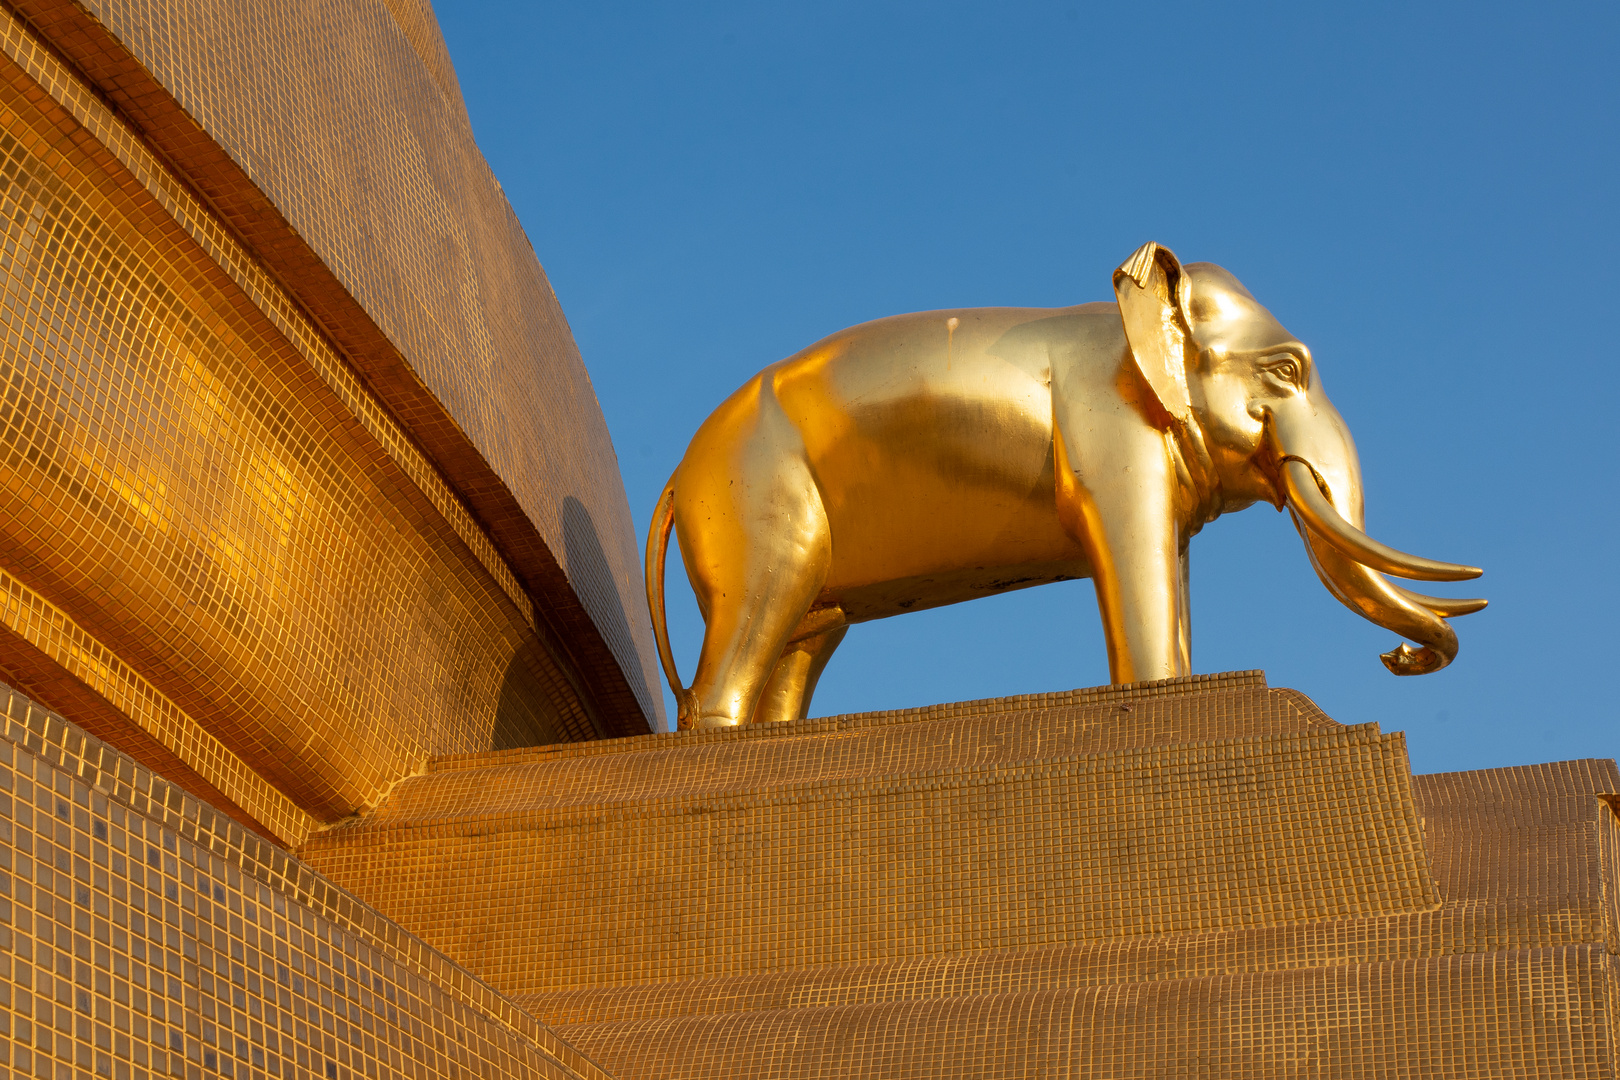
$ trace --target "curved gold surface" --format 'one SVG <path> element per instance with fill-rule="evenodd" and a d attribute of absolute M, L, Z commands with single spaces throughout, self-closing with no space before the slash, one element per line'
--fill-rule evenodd
<path fill-rule="evenodd" d="M 465 105 L 454 67 L 431 4 L 428 0 L 383 0 L 394 20 L 433 81 L 453 106 L 465 112 Z"/>
<path fill-rule="evenodd" d="M 0 21 L 0 246 L 0 642 L 0 675 L 285 843 L 296 844 L 313 827 L 365 807 L 430 755 L 599 736 L 562 648 L 497 550 L 422 454 L 294 304 L 127 129 L 8 15 Z"/>
<path fill-rule="evenodd" d="M 1115 302 L 1054 309 L 967 309 L 902 315 L 843 330 L 759 374 L 719 407 L 699 429 L 661 498 L 648 541 L 646 577 L 656 639 L 686 727 L 802 718 L 814 684 L 847 624 L 1052 581 L 1089 576 L 1095 583 L 1115 683 L 1185 675 L 1191 670 L 1186 551 L 1192 535 L 1220 514 L 1262 501 L 1293 508 L 1322 579 L 1352 608 L 1424 646 L 1383 658 L 1400 675 L 1436 670 L 1455 655 L 1455 638 L 1442 617 L 1479 609 L 1483 601 L 1452 601 L 1399 591 L 1368 567 L 1436 581 L 1476 576 L 1476 569 L 1409 557 L 1363 536 L 1359 465 L 1351 435 L 1322 389 L 1314 358 L 1229 272 L 1208 263 L 1183 266 L 1168 250 L 1148 243 L 1114 272 Z M 705 638 L 692 688 L 681 687 L 664 626 L 662 562 L 673 529 L 705 623 Z M 1289 470 L 1311 477 L 1307 493 Z"/>
<path fill-rule="evenodd" d="M 636 582 L 637 544 L 611 437 L 566 319 L 526 234 L 476 145 L 427 0 L 344 0 L 338 3 L 263 4 L 252 0 L 15 0 L 10 4 L 202 198 L 216 218 L 210 227 L 236 236 L 331 343 L 476 518 L 558 642 L 575 692 L 611 735 L 643 733 L 663 716 L 651 632 Z"/>

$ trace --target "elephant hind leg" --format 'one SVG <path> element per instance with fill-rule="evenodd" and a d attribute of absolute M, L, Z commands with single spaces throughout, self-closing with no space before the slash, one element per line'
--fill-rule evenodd
<path fill-rule="evenodd" d="M 690 692 L 692 714 L 684 722 L 698 728 L 723 728 L 749 722 L 785 650 L 827 580 L 831 558 L 830 527 L 816 486 L 804 461 L 778 454 L 761 468 L 748 470 L 736 485 L 719 469 L 708 474 L 718 478 L 707 486 L 691 483 L 690 528 L 685 527 L 679 502 L 676 511 L 684 559 L 705 616 L 705 633 L 698 666 Z"/>
<path fill-rule="evenodd" d="M 848 625 L 839 625 L 832 629 L 790 642 L 784 650 L 762 694 L 754 715 L 755 722 L 787 722 L 805 719 L 817 683 L 833 653 L 848 632 Z"/>

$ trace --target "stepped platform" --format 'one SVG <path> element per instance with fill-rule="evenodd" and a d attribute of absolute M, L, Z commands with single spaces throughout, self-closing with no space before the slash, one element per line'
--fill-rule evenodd
<path fill-rule="evenodd" d="M 1272 688 L 1251 672 L 717 732 L 679 733 L 437 760 L 370 814 L 310 839 L 301 857 L 491 983 L 617 1077 L 828 1076 L 1613 1077 L 1620 904 L 1620 772 L 1599 760 L 1412 778 L 1401 734 L 1334 723 L 1299 692 Z"/>

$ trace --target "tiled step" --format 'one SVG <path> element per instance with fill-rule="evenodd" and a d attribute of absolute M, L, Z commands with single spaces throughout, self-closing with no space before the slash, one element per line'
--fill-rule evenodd
<path fill-rule="evenodd" d="M 1226 1080 L 1473 1080 L 1490 1077 L 1596 1080 L 1613 1077 L 1614 958 L 1594 944 L 1211 977 L 612 1022 L 561 1027 L 562 1034 L 621 1080 L 713 1080 L 741 1077 L 968 1080 L 1199 1078 Z"/>
<path fill-rule="evenodd" d="M 547 1025 L 567 1025 L 819 1006 L 866 1004 L 926 998 L 1016 993 L 1394 961 L 1540 947 L 1601 943 L 1608 924 L 1597 897 L 1587 901 L 1549 906 L 1530 901 L 1455 901 L 1429 912 L 1206 933 L 1155 935 L 1094 943 L 1066 944 L 789 969 L 714 978 L 578 987 L 513 997 L 519 1004 Z"/>
<path fill-rule="evenodd" d="M 1613 1077 L 1620 843 L 1614 762 L 1580 762 L 1411 778 L 1401 735 L 1332 723 L 1304 697 L 1241 674 L 846 717 L 765 728 L 659 736 L 442 760 L 397 788 L 374 813 L 311 840 L 303 856 L 501 988 L 620 1077 L 702 1080 L 711 1077 L 1314 1077 Z"/>
<path fill-rule="evenodd" d="M 1401 736 L 1333 724 L 1295 695 L 1211 681 L 1096 694 L 1096 700 L 1001 713 L 981 702 L 969 715 L 846 721 L 735 739 L 657 739 L 596 754 L 547 755 L 490 769 L 468 762 L 402 783 L 376 814 L 310 840 L 302 857 L 511 994 L 531 994 L 583 986 L 700 978 L 1200 931 L 1219 931 L 1431 910 L 1440 902 L 1427 869 Z M 1159 738 L 1251 732 L 1246 736 L 1143 747 L 1132 724 Z"/>
<path fill-rule="evenodd" d="M 1605 859 L 1603 837 L 1612 834 L 1615 819 L 1595 797 L 1620 791 L 1620 771 L 1613 760 L 1584 760 L 1414 777 L 1414 788 L 1423 818 L 1433 872 L 1446 898 L 1508 899 L 1531 898 L 1548 905 L 1562 898 L 1595 897 L 1606 892 L 1612 908 L 1620 883 L 1613 852 Z"/>
<path fill-rule="evenodd" d="M 1192 934 L 1175 934 L 753 973 L 733 977 L 570 988 L 520 997 L 521 1004 L 547 1023 L 564 1024 L 1066 988 L 1350 964 L 1613 941 L 1620 923 L 1620 876 L 1613 863 L 1618 819 L 1599 794 L 1620 790 L 1620 774 L 1613 761 L 1576 761 L 1524 767 L 1415 777 L 1413 783 L 1436 884 L 1446 903 L 1437 911 Z"/>
<path fill-rule="evenodd" d="M 399 782 L 386 801 L 358 824 L 366 832 L 434 827 L 479 831 L 482 822 L 498 817 L 506 828 L 526 814 L 568 806 L 599 806 L 699 795 L 716 795 L 863 777 L 908 776 L 935 769 L 1052 759 L 1129 749 L 1267 735 L 1335 731 L 1341 728 L 1296 691 L 1268 689 L 1255 673 L 1236 676 L 1164 681 L 1135 690 L 1110 688 L 956 704 L 896 712 L 854 715 L 718 732 L 686 732 L 440 758 L 431 763 L 426 775 Z M 311 845 L 312 852 L 341 834 L 332 834 Z"/>

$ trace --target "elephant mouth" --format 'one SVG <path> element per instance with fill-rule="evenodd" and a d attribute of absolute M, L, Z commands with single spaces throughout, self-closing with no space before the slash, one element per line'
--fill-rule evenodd
<path fill-rule="evenodd" d="M 1481 568 L 1434 561 L 1398 551 L 1371 538 L 1337 512 L 1319 473 L 1308 461 L 1295 455 L 1279 454 L 1275 472 L 1282 497 L 1302 537 L 1319 578 L 1337 599 L 1373 622 L 1419 644 L 1417 649 L 1405 643 L 1380 656 L 1386 667 L 1396 675 L 1426 674 L 1444 668 L 1457 654 L 1457 638 L 1446 619 L 1479 611 L 1488 604 L 1485 599 L 1453 599 L 1429 596 L 1393 585 L 1383 574 L 1421 581 L 1460 581 L 1480 577 Z"/>

